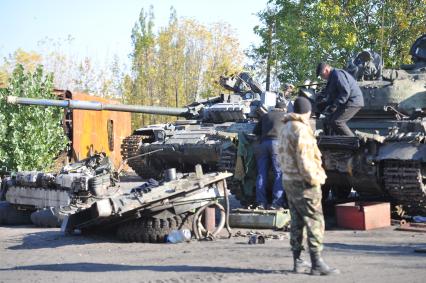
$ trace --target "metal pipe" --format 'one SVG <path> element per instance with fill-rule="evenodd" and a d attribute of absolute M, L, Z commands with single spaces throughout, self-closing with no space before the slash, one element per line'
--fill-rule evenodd
<path fill-rule="evenodd" d="M 172 181 L 177 179 L 176 173 L 176 169 L 174 168 L 170 168 L 165 170 L 165 177 L 166 181 Z"/>

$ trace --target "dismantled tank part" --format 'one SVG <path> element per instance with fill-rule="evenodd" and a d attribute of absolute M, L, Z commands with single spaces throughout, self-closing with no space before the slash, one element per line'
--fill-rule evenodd
<path fill-rule="evenodd" d="M 229 216 L 230 226 L 237 228 L 265 229 L 283 229 L 290 224 L 290 214 L 289 210 L 278 211 L 276 210 L 265 210 L 243 209 L 234 209 Z"/>
<path fill-rule="evenodd" d="M 55 220 L 52 220 L 50 214 L 55 214 L 57 225 L 61 220 L 64 214 L 74 212 L 82 207 L 88 207 L 95 199 L 115 194 L 119 192 L 119 188 L 115 186 L 116 180 L 114 175 L 113 166 L 106 154 L 100 153 L 86 159 L 64 166 L 59 173 L 48 173 L 33 171 L 25 171 L 13 173 L 10 177 L 5 178 L 2 183 L 1 192 L 2 200 L 6 201 L 12 206 L 20 210 L 32 212 L 39 210 L 31 215 L 34 224 L 41 226 L 52 226 Z"/>
<path fill-rule="evenodd" d="M 32 210 L 25 210 L 19 209 L 6 201 L 0 201 L 0 225 L 22 225 L 31 224 L 31 216 Z"/>
<path fill-rule="evenodd" d="M 56 213 L 52 207 L 48 207 L 50 208 L 45 208 L 40 210 L 34 211 L 36 212 L 31 213 L 31 222 L 38 227 L 43 227 L 52 228 L 59 227 L 61 223 L 61 219 L 59 217 L 58 218 Z"/>
<path fill-rule="evenodd" d="M 176 170 L 175 168 L 172 168 L 165 170 L 165 177 L 166 181 L 171 181 L 176 180 L 177 176 L 176 175 Z"/>
<path fill-rule="evenodd" d="M 70 234 L 75 230 L 103 228 L 117 228 L 117 235 L 122 239 L 128 241 L 155 242 L 163 242 L 165 236 L 172 230 L 184 227 L 192 229 L 192 222 L 195 211 L 226 195 L 226 180 L 233 174 L 217 172 L 198 175 L 194 173 L 184 174 L 181 178 L 136 188 L 129 193 L 108 197 L 94 202 L 89 208 L 83 209 L 67 217 L 62 224 L 62 230 Z"/>

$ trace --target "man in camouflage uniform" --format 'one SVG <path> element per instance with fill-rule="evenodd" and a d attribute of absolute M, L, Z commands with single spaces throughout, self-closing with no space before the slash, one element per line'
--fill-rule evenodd
<path fill-rule="evenodd" d="M 283 174 L 283 182 L 286 189 L 291 218 L 290 243 L 293 251 L 294 267 L 294 272 L 302 272 L 307 268 L 311 268 L 311 275 L 326 275 L 339 273 L 338 269 L 333 269 L 327 266 L 321 257 L 321 252 L 323 248 L 324 222 L 321 201 L 322 196 L 321 185 L 325 183 L 326 176 L 324 170 L 321 165 L 321 154 L 317 146 L 316 139 L 312 130 L 309 124 L 309 120 L 311 112 L 311 105 L 308 99 L 304 97 L 298 97 L 294 104 L 294 113 L 289 113 L 283 118 L 284 126 L 280 135 L 279 151 L 281 166 Z M 303 244 L 303 229 L 306 228 L 308 243 L 312 266 L 301 258 L 301 251 L 304 249 Z"/>

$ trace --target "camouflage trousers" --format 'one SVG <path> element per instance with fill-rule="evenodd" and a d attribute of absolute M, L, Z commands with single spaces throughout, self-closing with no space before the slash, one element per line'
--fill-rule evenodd
<path fill-rule="evenodd" d="M 304 232 L 304 228 L 306 228 L 308 246 L 311 252 L 319 252 L 323 250 L 324 220 L 321 201 L 322 197 L 321 187 L 317 186 L 313 187 L 302 181 L 295 181 L 283 180 L 284 186 L 286 188 L 287 196 L 291 217 L 290 240 L 291 247 L 293 251 L 304 250 L 303 244 Z"/>

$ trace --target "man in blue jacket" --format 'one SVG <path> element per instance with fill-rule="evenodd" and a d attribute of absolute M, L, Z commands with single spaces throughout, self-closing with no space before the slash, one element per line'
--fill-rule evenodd
<path fill-rule="evenodd" d="M 262 116 L 253 131 L 254 134 L 260 137 L 260 142 L 255 149 L 255 154 L 258 173 L 256 181 L 256 200 L 259 209 L 263 209 L 267 208 L 267 191 L 268 175 L 271 168 L 273 173 L 274 179 L 272 190 L 272 203 L 269 208 L 275 210 L 275 209 L 280 210 L 284 207 L 288 208 L 285 199 L 285 194 L 282 182 L 282 173 L 279 161 L 278 144 L 278 138 L 283 125 L 282 120 L 286 112 L 285 110 L 286 106 L 284 102 L 279 102 L 273 110 Z"/>
<path fill-rule="evenodd" d="M 355 136 L 349 128 L 346 123 L 364 106 L 364 101 L 361 89 L 359 87 L 355 79 L 349 73 L 341 69 L 333 68 L 328 64 L 323 62 L 318 64 L 316 74 L 326 81 L 327 79 L 327 84 L 325 89 L 326 107 L 323 113 L 326 117 L 325 123 L 330 134 L 349 136 Z"/>

